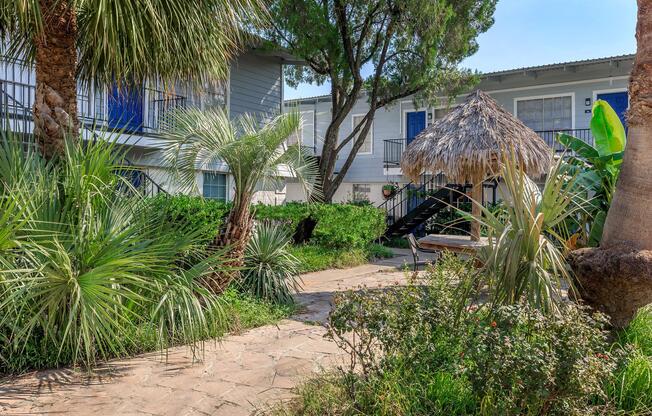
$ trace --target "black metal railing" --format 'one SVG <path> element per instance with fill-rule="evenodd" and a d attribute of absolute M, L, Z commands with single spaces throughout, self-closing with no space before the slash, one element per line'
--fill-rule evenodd
<path fill-rule="evenodd" d="M 383 163 L 385 168 L 399 167 L 402 155 L 406 145 L 407 140 L 403 138 L 397 139 L 388 139 L 383 141 L 384 156 Z"/>
<path fill-rule="evenodd" d="M 469 184 L 455 184 L 449 183 L 445 175 L 441 174 L 435 175 L 430 175 L 422 174 L 418 182 L 411 182 L 398 189 L 394 194 L 377 207 L 386 211 L 387 226 L 388 227 L 407 215 L 427 199 L 431 197 L 443 188 L 449 188 L 447 204 L 459 207 L 461 203 L 470 202 L 466 192 L 473 186 Z M 483 182 L 483 191 L 488 189 L 492 192 L 490 198 L 485 198 L 485 192 L 483 192 L 482 201 L 483 205 L 497 202 L 497 182 L 494 180 Z"/>
<path fill-rule="evenodd" d="M 410 182 L 399 189 L 390 197 L 377 207 L 386 212 L 387 225 L 390 226 L 414 209 L 432 193 L 446 185 L 444 175 L 437 175 L 433 176 L 423 174 L 418 182 Z"/>
<path fill-rule="evenodd" d="M 10 130 L 23 136 L 23 141 L 26 145 L 33 146 L 34 142 L 32 133 L 33 127 L 33 114 L 32 110 L 34 98 L 33 90 L 34 86 L 29 85 L 17 82 L 11 82 L 0 80 L 0 127 L 4 130 Z M 135 165 L 129 160 L 125 158 L 123 161 L 125 165 L 125 169 L 120 170 L 121 174 L 127 178 L 136 190 L 146 196 L 154 196 L 160 193 L 169 194 L 145 172 Z M 86 123 L 81 126 L 89 131 L 93 140 L 98 138 L 97 133 L 90 128 Z"/>
<path fill-rule="evenodd" d="M 161 127 L 169 125 L 169 114 L 173 110 L 199 104 L 182 95 L 154 88 L 144 88 L 143 101 L 143 109 L 146 109 L 141 126 L 125 126 L 127 120 L 109 120 L 107 90 L 102 91 L 88 88 L 78 83 L 77 90 L 77 112 L 80 123 L 92 128 L 120 131 L 128 134 L 132 133 L 142 135 L 155 135 L 161 131 Z M 33 65 L 21 60 L 8 60 L 0 55 L 0 86 L 2 97 L 2 108 L 11 113 L 14 119 L 19 118 L 21 109 L 33 109 L 35 97 L 35 74 Z M 31 131 L 31 118 L 18 127 L 26 127 L 25 131 Z M 23 114 L 23 119 L 27 119 L 27 114 Z"/>
<path fill-rule="evenodd" d="M 145 128 L 151 132 L 159 132 L 164 129 L 173 127 L 173 121 L 170 115 L 172 111 L 183 108 L 187 108 L 190 104 L 186 96 L 171 93 L 156 89 L 149 88 L 145 88 L 145 99 L 148 106 L 147 118 L 145 124 Z"/>
<path fill-rule="evenodd" d="M 585 142 L 591 145 L 594 145 L 594 141 L 593 137 L 589 128 L 585 128 L 583 129 L 569 129 L 547 130 L 541 130 L 536 132 L 544 141 L 547 144 L 557 152 L 562 152 L 566 149 L 557 141 L 557 135 L 560 133 L 564 133 L 576 137 Z"/>
<path fill-rule="evenodd" d="M 557 152 L 561 152 L 565 150 L 563 146 L 557 141 L 557 134 L 562 133 L 572 135 L 589 144 L 594 146 L 594 141 L 590 128 L 584 128 L 580 129 L 568 129 L 546 130 L 535 131 L 544 141 L 545 143 Z M 388 139 L 383 141 L 384 149 L 383 164 L 384 168 L 395 168 L 400 166 L 401 157 L 408 141 L 404 138 Z"/>

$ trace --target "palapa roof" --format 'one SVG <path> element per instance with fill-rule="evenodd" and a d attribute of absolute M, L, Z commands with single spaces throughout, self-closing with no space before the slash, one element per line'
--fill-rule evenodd
<path fill-rule="evenodd" d="M 499 172 L 499 163 L 505 156 L 510 155 L 531 176 L 540 176 L 547 172 L 552 156 L 550 147 L 531 129 L 513 115 L 504 109 L 492 98 L 478 89 L 467 96 L 465 102 L 425 129 L 409 144 L 402 155 L 401 166 L 403 173 L 412 178 L 417 178 L 423 171 L 442 172 L 452 181 L 462 183 L 484 179 L 487 175 Z"/>

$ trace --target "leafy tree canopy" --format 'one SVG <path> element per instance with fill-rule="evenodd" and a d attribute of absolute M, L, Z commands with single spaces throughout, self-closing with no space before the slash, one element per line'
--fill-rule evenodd
<path fill-rule="evenodd" d="M 478 47 L 476 37 L 492 25 L 496 0 L 274 0 L 269 7 L 272 21 L 267 37 L 305 61 L 306 65 L 289 67 L 287 71 L 287 83 L 293 87 L 303 82 L 321 84 L 330 81 L 333 109 L 332 120 L 325 137 L 320 168 L 327 200 L 331 197 L 346 172 L 370 127 L 375 111 L 402 98 L 414 95 L 416 100 L 435 101 L 437 97 L 454 95 L 466 88 L 475 78 L 471 71 L 458 69 L 459 62 L 476 51 Z M 338 142 L 339 127 L 362 93 L 366 93 L 370 108 L 365 118 L 349 136 Z M 336 157 L 351 141 L 350 152 L 339 175 L 332 177 Z"/>

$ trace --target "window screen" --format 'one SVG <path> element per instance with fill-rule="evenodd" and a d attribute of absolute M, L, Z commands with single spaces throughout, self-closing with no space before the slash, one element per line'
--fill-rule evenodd
<path fill-rule="evenodd" d="M 529 127 L 536 131 L 572 129 L 572 98 L 569 96 L 555 97 L 517 101 L 517 117 Z"/>

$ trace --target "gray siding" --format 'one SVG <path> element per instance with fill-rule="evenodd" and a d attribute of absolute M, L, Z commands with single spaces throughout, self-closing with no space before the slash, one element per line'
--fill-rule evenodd
<path fill-rule="evenodd" d="M 517 71 L 485 77 L 477 87 L 488 93 L 510 113 L 515 113 L 515 100 L 535 97 L 573 94 L 573 128 L 582 129 L 589 127 L 591 106 L 598 91 L 626 90 L 632 61 L 621 61 L 617 63 L 607 62 L 583 66 L 563 68 Z M 407 111 L 422 110 L 427 111 L 427 125 L 434 119 L 434 109 L 448 106 L 447 100 L 442 100 L 439 106 L 416 107 L 412 99 L 408 98 L 376 113 L 373 126 L 373 147 L 372 154 L 358 155 L 346 176 L 344 183 L 384 183 L 388 181 L 404 182 L 408 181 L 395 169 L 387 173 L 383 167 L 384 140 L 405 137 L 405 120 Z M 317 116 L 315 126 L 316 147 L 319 155 L 323 141 L 323 134 L 330 121 L 330 102 L 326 100 L 304 100 L 299 104 L 300 111 L 315 111 Z M 341 126 L 340 137 L 344 138 L 351 132 L 353 115 L 367 112 L 368 106 L 364 96 L 356 104 L 350 114 Z M 348 153 L 348 148 L 341 153 L 337 167 L 342 165 Z M 463 101 L 465 96 L 456 98 L 456 103 Z M 590 105 L 585 104 L 585 99 L 590 99 Z"/>
<path fill-rule="evenodd" d="M 277 60 L 248 53 L 238 58 L 232 65 L 231 69 L 229 102 L 231 116 L 235 117 L 247 113 L 256 113 L 265 116 L 279 115 L 282 98 L 281 65 Z"/>

